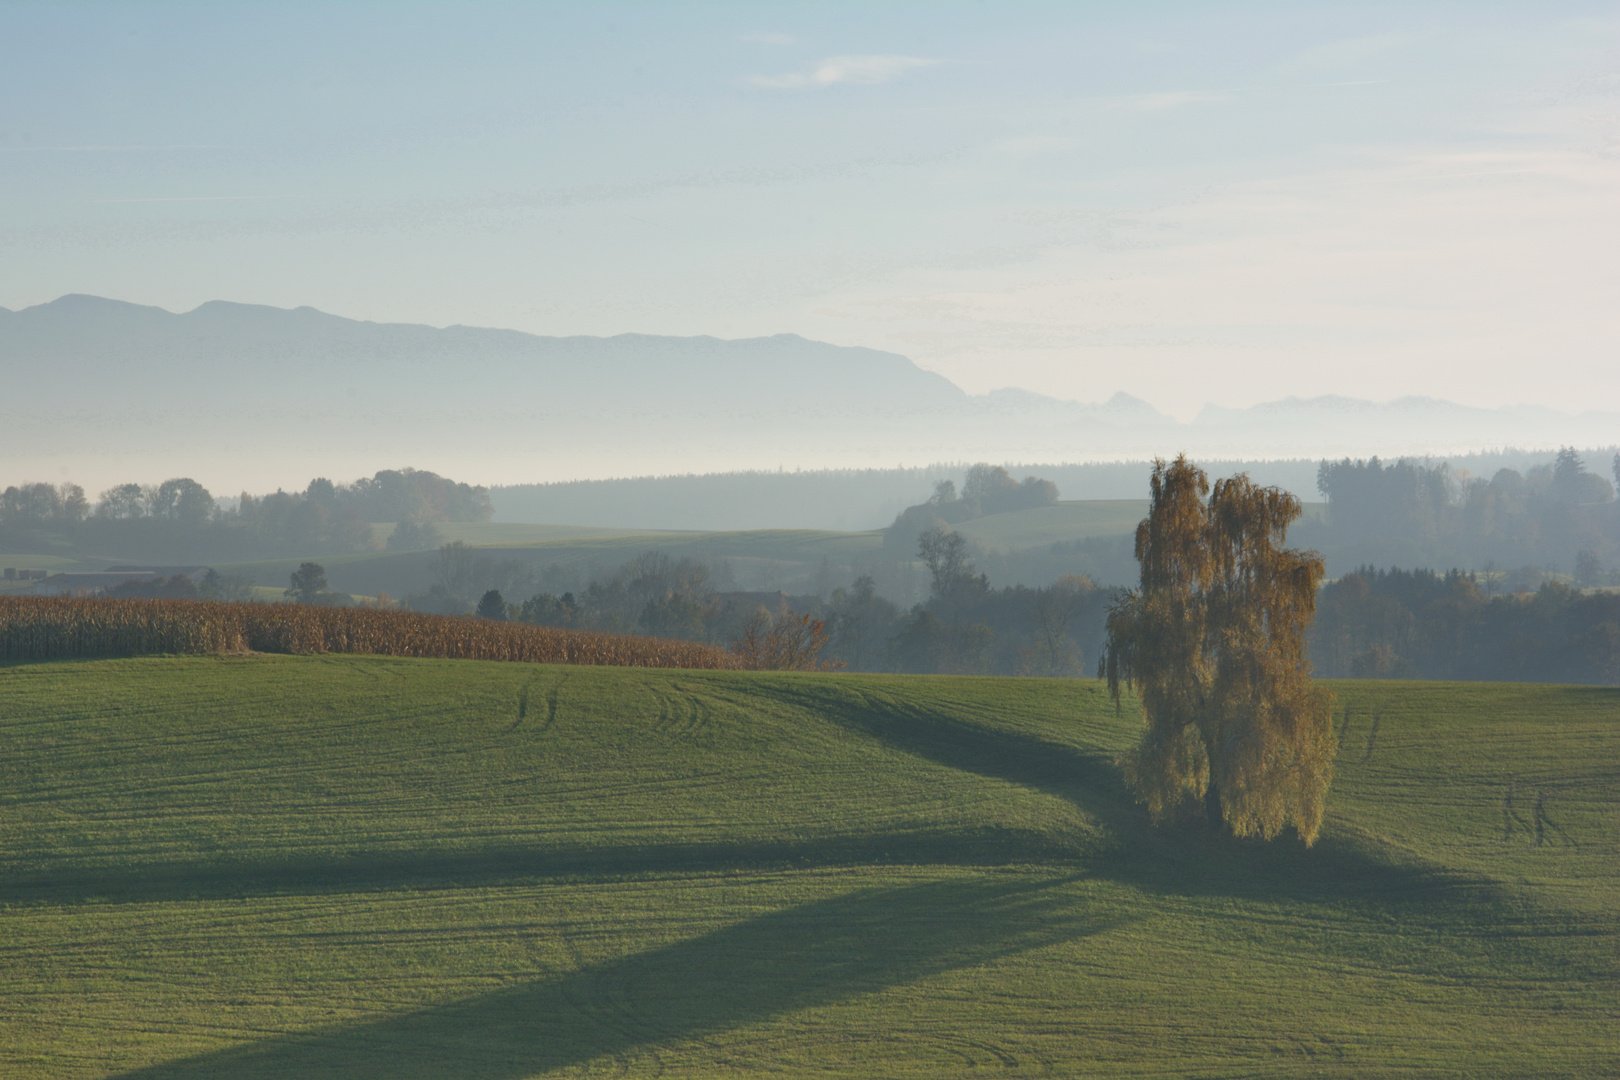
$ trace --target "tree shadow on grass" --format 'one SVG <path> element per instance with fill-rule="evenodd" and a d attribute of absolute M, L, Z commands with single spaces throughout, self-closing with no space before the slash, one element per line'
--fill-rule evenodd
<path fill-rule="evenodd" d="M 809 1007 L 841 1001 L 936 974 L 1103 932 L 1121 920 L 1078 910 L 1064 877 L 996 874 L 973 878 L 861 891 L 760 916 L 685 941 L 573 972 L 371 1022 L 346 1025 L 306 1035 L 286 1036 L 123 1074 L 124 1080 L 295 1077 L 301 1078 L 510 1080 L 603 1059 L 623 1060 L 640 1051 L 714 1035 Z"/>
<path fill-rule="evenodd" d="M 970 723 L 917 704 L 825 685 L 790 683 L 775 688 L 782 696 L 797 695 L 823 718 L 954 769 L 1025 785 L 1070 802 L 1104 826 L 1112 845 L 1078 861 L 1090 877 L 1172 900 L 1211 897 L 1241 901 L 1252 912 L 1286 907 L 1306 920 L 1357 928 L 1355 933 L 1320 936 L 1313 946 L 1361 963 L 1374 954 L 1386 965 L 1425 970 L 1455 966 L 1450 952 L 1473 957 L 1472 970 L 1504 979 L 1613 981 L 1620 973 L 1611 956 L 1593 950 L 1592 943 L 1613 941 L 1612 925 L 1549 905 L 1501 880 L 1387 851 L 1371 839 L 1343 832 L 1325 835 L 1310 849 L 1291 833 L 1270 842 L 1238 839 L 1208 826 L 1154 827 L 1134 800 L 1112 755 Z M 1444 945 L 1433 949 L 1409 934 Z"/>
<path fill-rule="evenodd" d="M 393 1017 L 286 1036 L 125 1074 L 128 1080 L 227 1076 L 258 1080 L 272 1076 L 500 1080 L 637 1055 L 1055 943 L 1107 931 L 1120 917 L 1087 909 L 1061 883 L 1083 874 L 1171 898 L 1212 896 L 1273 904 L 1326 905 L 1363 910 L 1351 930 L 1373 929 L 1380 958 L 1436 974 L 1462 936 L 1478 937 L 1490 979 L 1613 978 L 1612 966 L 1596 960 L 1579 971 L 1564 957 L 1525 945 L 1527 907 L 1487 880 L 1387 855 L 1349 836 L 1329 836 L 1309 851 L 1294 840 L 1252 845 L 1204 831 L 1151 828 L 1131 799 L 1110 756 L 1020 733 L 983 727 L 922 706 L 840 687 L 783 680 L 773 691 L 830 721 L 940 765 L 1033 788 L 1072 803 L 1106 827 L 1114 846 L 1066 851 L 1038 832 L 913 832 L 792 842 L 650 845 L 593 850 L 482 849 L 465 853 L 378 855 L 249 869 L 198 866 L 134 870 L 118 880 L 81 883 L 128 899 L 255 891 L 319 891 L 420 885 L 465 886 L 565 874 L 615 875 L 868 862 L 979 865 L 997 862 L 1062 864 L 1075 875 L 998 874 L 856 893 L 772 913 L 648 952 Z M 0 888 L 0 896 L 69 897 L 82 886 L 61 878 Z M 1348 932 L 1298 946 L 1369 960 L 1369 943 Z M 1430 922 L 1444 940 L 1423 953 L 1398 927 L 1411 921 Z"/>
<path fill-rule="evenodd" d="M 527 843 L 451 849 L 298 854 L 249 861 L 195 860 L 109 868 L 15 868 L 0 881 L 0 903 L 17 905 L 186 900 L 424 888 L 480 887 L 569 878 L 882 864 L 983 866 L 1015 863 L 1065 866 L 1156 894 L 1405 907 L 1413 910 L 1463 899 L 1493 901 L 1493 881 L 1411 859 L 1394 860 L 1353 836 L 1329 834 L 1310 850 L 1290 835 L 1269 843 L 1240 841 L 1206 828 L 1155 828 L 1134 802 L 1110 754 L 966 722 L 925 706 L 824 681 L 783 680 L 758 687 L 833 723 L 952 769 L 1027 786 L 1071 803 L 1100 825 L 1100 833 L 1066 837 L 1048 829 L 995 826 L 858 833 L 791 839 L 727 839 L 714 842 L 626 843 L 595 847 Z"/>
<path fill-rule="evenodd" d="M 489 845 L 460 849 L 357 852 L 343 855 L 317 853 L 248 861 L 224 859 L 180 860 L 105 868 L 72 866 L 13 871 L 0 880 L 0 905 L 18 906 L 164 902 L 385 891 L 496 887 L 575 879 L 595 880 L 663 875 L 875 865 L 999 866 L 1012 863 L 1074 865 L 1077 849 L 1044 832 L 989 826 L 980 829 L 906 830 L 790 840 L 725 840 L 709 843 L 628 843 L 605 846 Z"/>
<path fill-rule="evenodd" d="M 1156 893 L 1313 902 L 1432 903 L 1437 897 L 1489 888 L 1488 879 L 1414 861 L 1393 862 L 1352 836 L 1328 835 L 1309 849 L 1291 833 L 1270 842 L 1240 840 L 1208 826 L 1154 827 L 1135 801 L 1112 754 L 1049 741 L 1028 734 L 969 723 L 901 698 L 860 692 L 834 684 L 784 681 L 769 688 L 776 695 L 813 711 L 826 720 L 953 769 L 1023 785 L 1068 801 L 1102 826 L 1110 841 L 1108 849 L 1083 860 L 1094 875 Z"/>

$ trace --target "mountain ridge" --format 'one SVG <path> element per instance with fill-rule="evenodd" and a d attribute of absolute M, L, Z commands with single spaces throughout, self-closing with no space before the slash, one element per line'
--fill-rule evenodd
<path fill-rule="evenodd" d="M 962 460 L 1082 462 L 1144 459 L 1181 452 L 1221 459 L 1443 454 L 1507 446 L 1603 445 L 1620 439 L 1620 415 L 1592 411 L 1574 416 L 1536 405 L 1485 409 L 1414 396 L 1381 403 L 1336 395 L 1285 398 L 1243 408 L 1208 405 L 1188 424 L 1165 415 L 1141 398 L 1120 392 L 1101 402 L 1081 402 L 1010 386 L 975 395 L 895 352 L 818 342 L 792 333 L 741 339 L 643 334 L 544 336 L 511 329 L 360 321 L 322 311 L 210 300 L 184 313 L 85 294 L 69 294 L 43 304 L 0 312 L 0 358 L 8 390 L 0 402 L 0 470 L 16 479 L 66 471 L 94 483 L 199 473 L 207 466 L 234 473 L 229 483 L 277 487 L 303 475 L 364 474 L 405 461 L 482 482 L 517 483 L 737 469 L 890 467 Z"/>

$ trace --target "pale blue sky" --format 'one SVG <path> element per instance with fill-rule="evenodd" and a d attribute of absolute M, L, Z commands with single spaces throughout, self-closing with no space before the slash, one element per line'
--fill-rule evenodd
<path fill-rule="evenodd" d="M 0 5 L 0 306 L 17 308 L 80 291 L 184 310 L 211 298 L 316 308 L 363 319 L 511 327 L 541 333 L 798 334 L 899 351 L 977 392 L 1009 384 L 1088 401 L 1125 389 L 1185 418 L 1206 401 L 1238 406 L 1291 394 L 1438 395 L 1480 406 L 1532 401 L 1570 410 L 1620 408 L 1620 17 L 1612 4 L 997 4 Z"/>

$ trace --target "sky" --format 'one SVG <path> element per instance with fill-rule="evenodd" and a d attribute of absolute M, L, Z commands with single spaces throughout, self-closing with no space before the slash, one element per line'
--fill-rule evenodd
<path fill-rule="evenodd" d="M 0 306 L 15 309 L 82 292 L 183 311 L 213 299 L 323 310 L 366 320 L 507 327 L 543 334 L 799 335 L 899 352 L 975 393 L 1009 385 L 1088 402 L 1126 391 L 1186 420 L 1208 402 L 1234 408 L 1293 395 L 1434 396 L 1481 407 L 1531 402 L 1569 411 L 1620 409 L 1620 12 L 1612 3 L 723 4 L 0 4 Z"/>

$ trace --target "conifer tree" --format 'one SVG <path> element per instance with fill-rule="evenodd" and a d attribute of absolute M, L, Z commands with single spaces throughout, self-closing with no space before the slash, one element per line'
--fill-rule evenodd
<path fill-rule="evenodd" d="M 1215 483 L 1213 494 L 1206 475 L 1182 456 L 1171 463 L 1155 461 L 1150 512 L 1135 534 L 1141 583 L 1111 608 L 1100 670 L 1117 705 L 1125 685 L 1140 695 L 1146 727 L 1138 746 L 1121 761 L 1129 782 L 1156 822 L 1199 810 L 1243 836 L 1273 837 L 1290 824 L 1309 845 L 1318 835 L 1336 747 L 1328 694 L 1311 683 L 1304 636 L 1313 615 L 1323 564 L 1318 554 L 1283 548 L 1287 526 L 1301 515 L 1299 499 L 1278 489 L 1257 487 L 1245 474 Z"/>
<path fill-rule="evenodd" d="M 476 617 L 500 621 L 505 621 L 508 617 L 507 604 L 499 591 L 491 588 L 483 594 L 476 608 Z"/>

